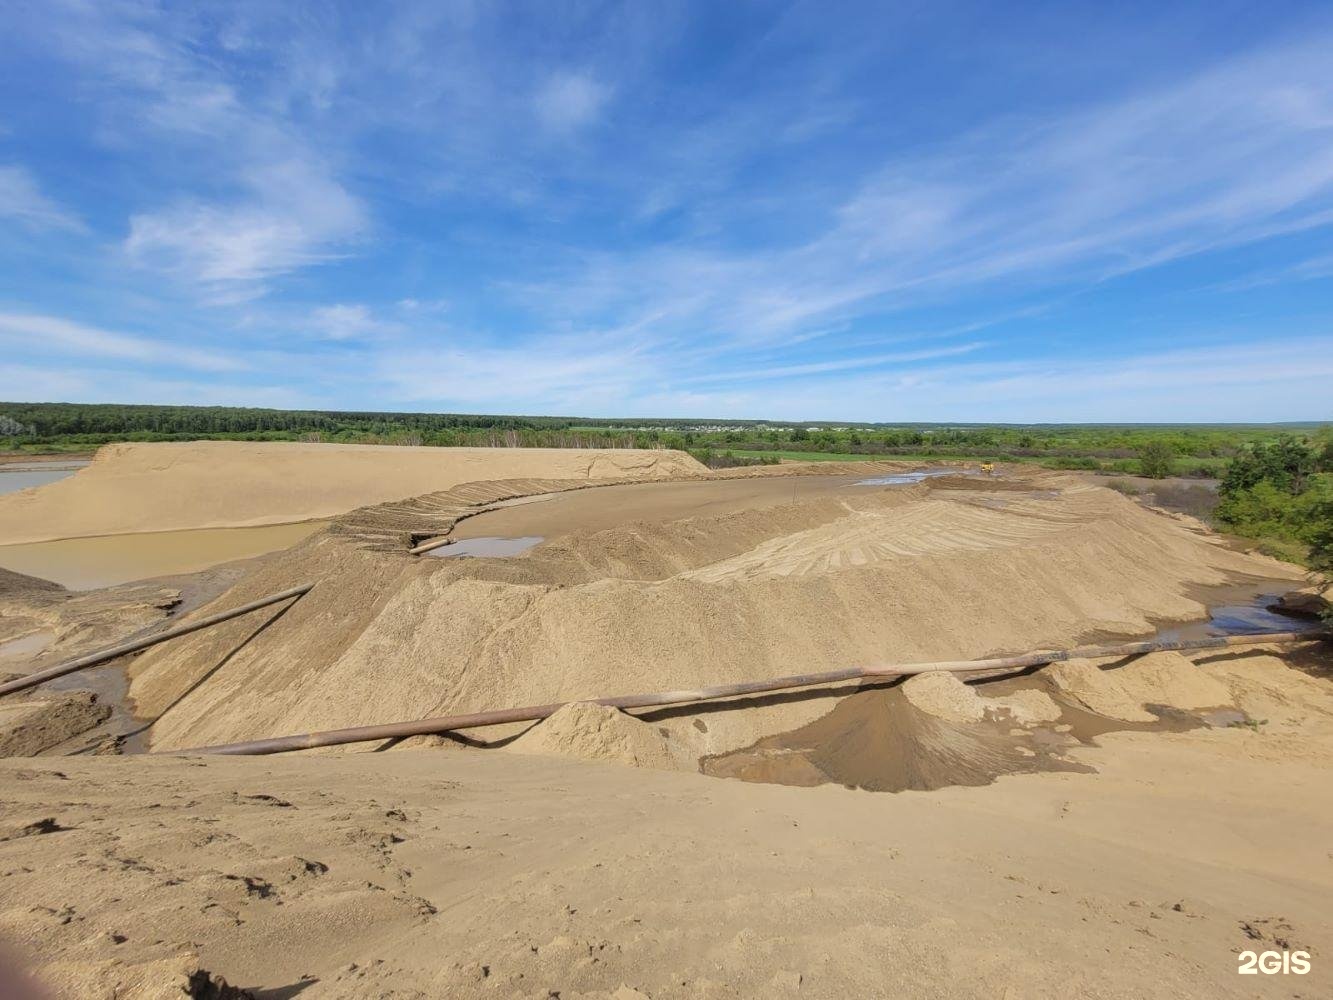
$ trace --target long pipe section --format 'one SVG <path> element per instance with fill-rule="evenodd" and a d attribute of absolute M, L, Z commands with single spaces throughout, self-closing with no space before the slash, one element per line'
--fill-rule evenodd
<path fill-rule="evenodd" d="M 310 583 L 283 591 L 248 603 L 235 608 L 190 621 L 158 633 L 89 654 L 0 685 L 0 696 L 34 687 L 48 680 L 91 667 L 152 646 L 167 640 L 194 632 L 291 598 L 298 598 L 311 590 L 315 584 Z"/>
<path fill-rule="evenodd" d="M 860 667 L 687 690 L 578 700 L 621 709 L 657 707 L 693 703 L 787 689 L 827 685 L 850 680 L 891 677 L 935 671 L 972 672 L 1019 668 L 1072 659 L 1114 657 L 1158 651 L 1204 649 L 1257 644 L 1296 642 L 1328 637 L 1326 630 L 1317 629 L 1294 632 L 1246 635 L 1171 641 L 1145 641 L 1103 646 L 1085 646 L 1063 651 L 1047 651 L 987 659 Z M 162 753 L 233 755 L 261 755 L 363 742 L 417 736 L 547 718 L 570 702 L 564 702 L 295 735 L 181 750 Z"/>

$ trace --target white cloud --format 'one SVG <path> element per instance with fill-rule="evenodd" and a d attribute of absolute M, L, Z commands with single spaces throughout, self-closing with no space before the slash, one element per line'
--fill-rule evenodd
<path fill-rule="evenodd" d="M 545 81 L 534 96 L 534 106 L 539 120 L 551 132 L 570 133 L 586 127 L 595 120 L 610 97 L 610 90 L 586 73 L 566 73 L 554 74 Z"/>
<path fill-rule="evenodd" d="M 375 319 L 370 309 L 363 304 L 335 304 L 314 309 L 311 313 L 310 320 L 313 327 L 328 339 L 338 341 L 352 340 L 382 332 L 385 324 Z"/>
<path fill-rule="evenodd" d="M 536 411 L 555 413 L 579 412 L 589 407 L 614 408 L 632 398 L 637 383 L 660 369 L 633 345 L 608 336 L 588 335 L 576 337 L 550 337 L 507 348 L 472 346 L 464 336 L 418 349 L 384 351 L 376 356 L 372 379 L 382 387 L 383 397 L 414 401 L 441 401 L 499 412 Z"/>
<path fill-rule="evenodd" d="M 688 378 L 685 383 L 699 383 L 723 381 L 746 381 L 790 378 L 851 370 L 867 370 L 894 364 L 902 364 L 955 356 L 974 352 L 986 346 L 983 341 L 955 346 L 880 354 L 870 354 L 836 360 L 767 367 L 740 367 L 735 370 Z"/>
<path fill-rule="evenodd" d="M 250 196 L 227 206 L 191 201 L 156 212 L 133 215 L 124 249 L 138 265 L 170 273 L 202 286 L 214 300 L 233 300 L 259 293 L 263 280 L 301 267 L 337 258 L 339 248 L 357 237 L 366 223 L 362 205 L 319 167 L 298 159 L 251 169 L 244 178 L 250 189 Z"/>
<path fill-rule="evenodd" d="M 1043 120 L 1000 120 L 936 146 L 883 160 L 841 202 L 813 236 L 796 244 L 719 249 L 716 242 L 658 243 L 644 250 L 571 254 L 576 266 L 526 290 L 548 321 L 614 316 L 621 310 L 662 311 L 666 329 L 704 331 L 745 342 L 784 341 L 810 326 L 975 293 L 984 286 L 1018 290 L 1060 285 L 1081 286 L 1177 259 L 1333 223 L 1333 63 L 1326 58 L 1333 37 L 1326 33 L 1231 60 L 1167 86 Z M 719 200 L 719 226 L 727 226 L 728 205 Z M 770 137 L 750 135 L 752 146 L 764 149 Z M 802 187 L 791 192 L 796 205 L 808 195 Z"/>
<path fill-rule="evenodd" d="M 213 372 L 238 371 L 246 368 L 242 362 L 223 353 L 115 332 L 81 324 L 57 317 L 43 315 L 0 313 L 0 343 L 35 354 L 49 354 L 67 358 L 80 359 L 91 356 L 147 364 L 182 367 Z"/>
<path fill-rule="evenodd" d="M 1109 355 L 1088 359 L 1033 357 L 1018 360 L 969 362 L 794 381 L 777 388 L 736 387 L 720 393 L 651 391 L 635 397 L 630 413 L 707 414 L 728 417 L 764 416 L 780 419 L 832 419 L 878 421 L 1087 422 L 1100 421 L 1253 421 L 1257 412 L 1270 420 L 1319 420 L 1329 417 L 1327 386 L 1333 378 L 1333 336 L 1324 335 L 1253 346 L 1218 344 L 1188 349 Z"/>
<path fill-rule="evenodd" d="M 0 166 L 0 219 L 12 219 L 32 230 L 62 230 L 76 233 L 85 231 L 86 227 L 78 216 L 67 210 L 42 193 L 37 182 L 27 170 L 17 165 Z"/>

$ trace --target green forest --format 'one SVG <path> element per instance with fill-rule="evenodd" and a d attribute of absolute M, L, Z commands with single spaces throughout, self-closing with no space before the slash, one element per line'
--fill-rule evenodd
<path fill-rule="evenodd" d="M 1218 477 L 1228 461 L 1249 445 L 1261 444 L 1285 433 L 1319 448 L 1333 448 L 1333 429 L 1326 425 L 1066 425 L 876 424 L 694 419 L 595 419 L 576 417 L 296 410 L 220 407 L 0 402 L 0 448 L 9 452 L 52 453 L 90 450 L 113 441 L 160 441 L 205 439 L 292 440 L 436 446 L 657 447 L 681 448 L 722 460 L 729 453 L 736 462 L 784 458 L 924 457 L 1033 461 L 1049 467 L 1132 474 Z"/>

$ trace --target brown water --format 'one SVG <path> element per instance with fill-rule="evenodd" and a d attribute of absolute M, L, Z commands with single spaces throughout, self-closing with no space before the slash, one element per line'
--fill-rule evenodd
<path fill-rule="evenodd" d="M 323 527 L 324 521 L 245 528 L 206 529 L 115 535 L 0 546 L 0 567 L 24 574 L 50 580 L 74 590 L 86 590 L 161 576 L 195 572 L 226 562 L 261 555 L 289 547 Z"/>

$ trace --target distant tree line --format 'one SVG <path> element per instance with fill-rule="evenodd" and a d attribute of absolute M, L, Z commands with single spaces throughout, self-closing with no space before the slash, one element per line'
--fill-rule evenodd
<path fill-rule="evenodd" d="M 217 438 L 445 446 L 677 448 L 731 456 L 731 460 L 776 460 L 782 455 L 798 454 L 1038 461 L 1048 467 L 1122 473 L 1213 476 L 1248 447 L 1273 440 L 1276 431 L 1269 425 L 1000 425 L 900 423 L 894 424 L 650 418 L 611 419 L 582 417 L 267 409 L 263 408 L 51 403 L 0 403 L 0 449 L 87 451 L 111 441 L 163 441 Z M 1330 432 L 1313 427 L 1302 430 L 1302 440 L 1327 440 Z"/>

